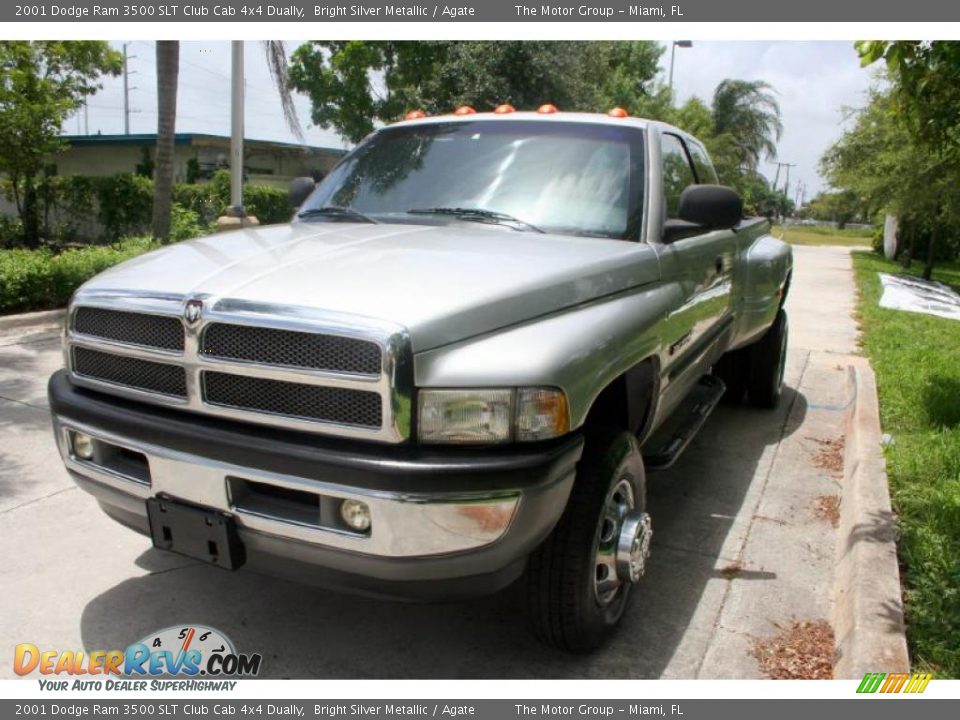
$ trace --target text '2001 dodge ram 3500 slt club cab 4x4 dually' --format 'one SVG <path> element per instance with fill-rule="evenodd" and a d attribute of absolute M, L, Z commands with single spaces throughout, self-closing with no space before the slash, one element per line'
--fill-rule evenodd
<path fill-rule="evenodd" d="M 624 116 L 553 112 L 549 106 L 538 112 L 461 113 L 407 120 L 378 130 L 351 152 L 315 187 L 295 184 L 290 197 L 299 208 L 291 224 L 238 230 L 167 247 L 121 264 L 86 283 L 71 300 L 65 330 L 65 369 L 51 377 L 49 392 L 59 450 L 72 476 L 114 519 L 152 537 L 154 545 L 231 569 L 245 567 L 366 594 L 403 599 L 446 599 L 493 592 L 525 575 L 530 619 L 539 638 L 562 648 L 581 651 L 597 646 L 624 613 L 631 586 L 641 578 L 650 557 L 652 525 L 646 506 L 645 470 L 671 464 L 722 396 L 772 408 L 781 392 L 788 329 L 783 305 L 792 267 L 790 248 L 769 235 L 766 220 L 743 219 L 741 199 L 720 185 L 702 144 L 674 127 Z"/>

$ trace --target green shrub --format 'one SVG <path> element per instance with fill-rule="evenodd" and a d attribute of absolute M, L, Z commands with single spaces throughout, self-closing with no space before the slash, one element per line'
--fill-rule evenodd
<path fill-rule="evenodd" d="M 210 233 L 209 224 L 205 225 L 201 223 L 199 214 L 193 210 L 184 207 L 175 202 L 172 208 L 170 238 L 173 242 L 190 239 Z"/>
<path fill-rule="evenodd" d="M 256 216 L 259 222 L 264 225 L 288 222 L 292 213 L 287 190 L 271 186 L 244 184 L 243 202 L 247 213 Z M 209 208 L 213 208 L 215 213 L 209 220 L 214 220 L 225 213 L 230 206 L 230 173 L 225 170 L 219 170 L 214 174 L 209 183 L 197 187 L 205 188 L 209 194 Z"/>
<path fill-rule="evenodd" d="M 114 242 L 123 237 L 149 233 L 152 221 L 153 181 L 148 177 L 125 173 L 101 177 L 52 175 L 43 178 L 38 189 L 45 224 L 43 235 L 49 242 L 60 244 L 77 240 L 84 221 L 95 219 L 103 229 L 103 240 Z M 230 204 L 230 173 L 222 169 L 207 183 L 178 183 L 173 190 L 174 210 L 171 239 L 176 240 L 207 234 L 218 217 L 224 214 Z M 287 191 L 281 188 L 262 185 L 244 185 L 244 206 L 264 224 L 286 223 L 291 215 Z M 15 245 L 21 234 L 17 219 L 0 216 L 0 247 Z M 9 195 L 9 182 L 0 181 L 0 194 Z M 193 214 L 186 214 L 177 210 L 176 205 Z"/>
<path fill-rule="evenodd" d="M 153 198 L 153 183 L 150 178 L 131 174 L 118 174 L 100 178 L 93 178 L 97 195 L 98 219 L 108 239 L 114 240 L 126 235 L 148 232 L 152 220 Z"/>
<path fill-rule="evenodd" d="M 284 189 L 263 185 L 244 185 L 244 204 L 249 214 L 256 216 L 259 222 L 264 225 L 289 222 L 292 214 L 288 192 Z"/>
<path fill-rule="evenodd" d="M 22 224 L 19 218 L 2 215 L 0 215 L 0 247 L 11 246 L 20 241 L 22 234 Z"/>
<path fill-rule="evenodd" d="M 148 238 L 130 238 L 111 246 L 94 246 L 55 253 L 48 249 L 31 250 L 21 249 L 0 250 L 0 314 L 64 306 L 75 289 L 91 277 L 116 264 L 155 247 Z"/>

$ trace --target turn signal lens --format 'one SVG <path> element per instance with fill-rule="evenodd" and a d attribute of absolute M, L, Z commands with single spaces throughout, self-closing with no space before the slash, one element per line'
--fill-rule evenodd
<path fill-rule="evenodd" d="M 509 104 L 499 104 L 494 110 L 494 114 L 507 114 L 515 112 L 515 108 Z"/>
<path fill-rule="evenodd" d="M 518 441 L 536 441 L 557 437 L 569 431 L 569 414 L 565 394 L 558 389 L 542 388 L 523 388 L 518 390 L 516 409 L 516 437 Z"/>
<path fill-rule="evenodd" d="M 474 114 L 476 113 L 475 109 L 466 105 L 457 107 L 452 114 L 460 116 Z"/>
<path fill-rule="evenodd" d="M 347 499 L 342 502 L 340 510 L 341 517 L 348 526 L 352 529 L 359 532 L 365 532 L 371 528 L 371 516 L 369 507 L 367 504 L 357 500 Z"/>
<path fill-rule="evenodd" d="M 558 112 L 558 110 L 555 105 L 549 104 L 543 104 L 538 108 L 537 112 L 541 114 L 552 114 Z"/>
<path fill-rule="evenodd" d="M 406 113 L 405 118 L 407 120 L 411 120 L 418 119 L 426 117 L 426 114 L 423 110 L 418 109 L 412 110 Z"/>
<path fill-rule="evenodd" d="M 608 111 L 607 115 L 611 117 L 620 118 L 625 118 L 629 116 L 629 113 L 623 108 L 619 107 L 615 107 Z"/>

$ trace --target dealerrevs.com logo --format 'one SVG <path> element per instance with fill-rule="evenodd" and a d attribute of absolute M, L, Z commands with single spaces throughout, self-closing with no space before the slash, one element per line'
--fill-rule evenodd
<path fill-rule="evenodd" d="M 238 653 L 232 641 L 215 628 L 199 625 L 172 626 L 151 634 L 122 650 L 100 650 L 96 651 L 43 649 L 32 643 L 21 643 L 15 647 L 14 670 L 21 677 L 38 671 L 42 675 L 73 676 L 74 680 L 40 680 L 45 689 L 61 690 L 74 689 L 143 690 L 148 683 L 135 678 L 185 678 L 193 680 L 199 678 L 254 677 L 260 672 L 263 655 Z M 219 689 L 208 681 L 168 686 L 164 683 L 153 682 L 149 689 Z M 232 683 L 223 689 L 232 689 Z M 114 680 L 119 677 L 132 679 Z"/>

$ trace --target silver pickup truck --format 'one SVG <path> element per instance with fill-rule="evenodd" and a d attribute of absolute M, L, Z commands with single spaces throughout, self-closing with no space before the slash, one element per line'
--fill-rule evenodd
<path fill-rule="evenodd" d="M 623 616 L 631 587 L 649 564 L 653 526 L 646 502 L 646 470 L 671 465 L 722 397 L 769 409 L 780 397 L 787 337 L 783 307 L 793 265 L 789 247 L 769 235 L 765 219 L 743 219 L 741 198 L 718 182 L 702 143 L 669 125 L 612 115 L 555 112 L 549 105 L 537 112 L 474 112 L 410 119 L 378 130 L 351 152 L 316 186 L 299 183 L 290 192 L 297 210 L 291 224 L 239 230 L 166 247 L 119 265 L 84 284 L 70 302 L 64 337 L 65 366 L 48 383 L 58 449 L 71 475 L 117 521 L 151 537 L 154 545 L 228 569 L 246 568 L 364 594 L 401 599 L 447 599 L 494 592 L 523 577 L 533 629 L 543 641 L 575 652 L 595 648 Z"/>

